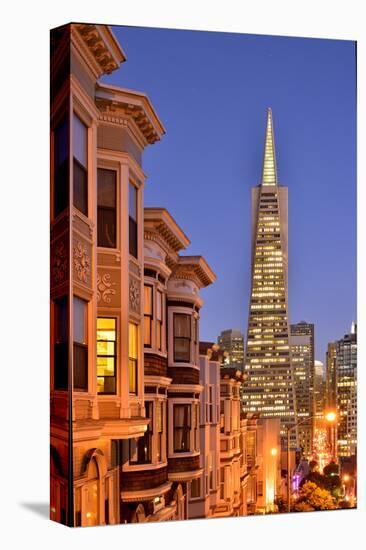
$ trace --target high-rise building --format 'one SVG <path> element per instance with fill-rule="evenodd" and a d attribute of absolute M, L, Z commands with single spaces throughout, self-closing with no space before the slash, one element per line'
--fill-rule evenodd
<path fill-rule="evenodd" d="M 353 322 L 350 334 L 346 334 L 342 339 L 336 342 L 337 389 L 338 429 L 337 437 L 338 457 L 349 457 L 356 454 L 357 438 L 357 326 Z"/>
<path fill-rule="evenodd" d="M 325 404 L 326 396 L 326 383 L 324 365 L 321 361 L 315 359 L 314 364 L 314 407 L 315 421 L 321 421 L 324 417 Z"/>
<path fill-rule="evenodd" d="M 303 423 L 298 427 L 299 445 L 305 455 L 309 455 L 312 449 L 313 431 L 313 421 L 314 407 L 313 394 L 314 372 L 314 325 L 301 320 L 301 323 L 291 324 L 291 351 L 296 399 L 298 420 Z"/>
<path fill-rule="evenodd" d="M 231 366 L 243 370 L 244 364 L 244 337 L 243 333 L 239 330 L 235 329 L 229 329 L 222 331 L 218 337 L 217 341 L 220 346 L 220 349 L 226 352 L 224 361 L 226 366 Z"/>
<path fill-rule="evenodd" d="M 260 184 L 252 189 L 252 271 L 245 365 L 245 370 L 248 376 L 244 386 L 242 403 L 244 412 L 258 412 L 264 418 L 280 418 L 282 443 L 284 443 L 287 429 L 291 429 L 291 448 L 297 447 L 296 414 L 296 404 L 289 338 L 288 291 L 288 188 L 279 185 L 277 176 L 272 114 L 268 108 L 262 179 Z"/>
<path fill-rule="evenodd" d="M 330 409 L 335 409 L 337 404 L 337 380 L 336 376 L 337 372 L 336 363 L 336 351 L 337 347 L 335 342 L 330 342 L 328 346 L 326 354 L 326 407 Z"/>

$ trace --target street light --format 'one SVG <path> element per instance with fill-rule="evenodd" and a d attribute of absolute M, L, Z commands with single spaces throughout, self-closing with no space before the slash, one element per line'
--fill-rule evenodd
<path fill-rule="evenodd" d="M 279 453 L 278 452 L 277 448 L 273 448 L 270 450 L 270 454 L 273 456 L 275 456 Z"/>
<path fill-rule="evenodd" d="M 307 417 L 298 422 L 291 426 L 286 426 L 287 438 L 287 512 L 291 512 L 291 508 L 290 499 L 291 498 L 290 479 L 290 434 L 293 429 L 295 429 L 306 422 L 315 418 L 316 418 L 316 414 L 311 416 Z M 328 411 L 324 416 L 327 422 L 331 423 L 335 422 L 337 418 L 337 414 L 333 411 Z"/>

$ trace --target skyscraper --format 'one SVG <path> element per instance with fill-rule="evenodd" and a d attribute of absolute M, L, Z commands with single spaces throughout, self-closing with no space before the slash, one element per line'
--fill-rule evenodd
<path fill-rule="evenodd" d="M 324 412 L 326 401 L 326 382 L 325 377 L 324 364 L 318 360 L 314 360 L 314 406 L 315 422 L 324 420 Z"/>
<path fill-rule="evenodd" d="M 306 456 L 312 451 L 313 431 L 313 421 L 312 417 L 314 413 L 313 386 L 314 380 L 314 325 L 303 321 L 291 325 L 291 355 L 293 368 L 298 420 L 304 423 L 299 428 L 299 444 Z"/>
<path fill-rule="evenodd" d="M 228 329 L 223 331 L 222 331 L 218 337 L 217 341 L 220 346 L 220 349 L 226 352 L 225 364 L 231 366 L 236 367 L 242 371 L 244 366 L 244 336 L 239 330 L 235 329 Z"/>
<path fill-rule="evenodd" d="M 258 412 L 263 417 L 280 417 L 282 442 L 286 434 L 286 428 L 294 427 L 291 431 L 291 448 L 297 447 L 297 433 L 294 426 L 296 419 L 296 406 L 289 337 L 288 300 L 288 198 L 287 187 L 278 185 L 272 117 L 272 110 L 268 108 L 262 178 L 261 183 L 252 189 L 252 274 L 249 310 L 245 367 L 248 376 L 243 392 L 243 411 L 248 412 Z"/>
<path fill-rule="evenodd" d="M 346 334 L 342 339 L 336 342 L 337 387 L 337 406 L 339 418 L 338 425 L 338 456 L 341 458 L 349 457 L 356 454 L 357 438 L 357 327 L 353 322 L 350 334 Z"/>
<path fill-rule="evenodd" d="M 326 354 L 326 404 L 327 408 L 331 409 L 335 409 L 337 405 L 337 397 L 336 358 L 337 357 L 336 352 L 337 347 L 335 342 L 330 342 L 328 346 Z"/>

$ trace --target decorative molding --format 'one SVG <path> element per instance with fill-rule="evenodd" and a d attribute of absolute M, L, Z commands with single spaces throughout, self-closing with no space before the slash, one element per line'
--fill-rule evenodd
<path fill-rule="evenodd" d="M 80 281 L 84 283 L 89 283 L 90 273 L 91 269 L 90 265 L 91 263 L 87 248 L 85 244 L 78 239 L 74 245 L 73 251 L 74 261 L 74 265 L 77 276 Z"/>
<path fill-rule="evenodd" d="M 67 272 L 68 266 L 68 256 L 66 247 L 64 241 L 60 240 L 54 245 L 54 251 L 52 263 L 52 280 L 55 285 L 60 284 L 66 279 Z"/>
<path fill-rule="evenodd" d="M 129 285 L 129 306 L 131 310 L 140 313 L 140 305 L 141 301 L 140 296 L 140 282 L 135 279 L 131 277 L 130 276 Z"/>
<path fill-rule="evenodd" d="M 116 294 L 116 290 L 112 287 L 116 285 L 116 282 L 111 281 L 111 277 L 110 273 L 105 273 L 101 276 L 98 272 L 97 277 L 97 301 L 99 302 L 101 301 L 110 305 L 111 301 L 111 296 L 114 296 Z"/>

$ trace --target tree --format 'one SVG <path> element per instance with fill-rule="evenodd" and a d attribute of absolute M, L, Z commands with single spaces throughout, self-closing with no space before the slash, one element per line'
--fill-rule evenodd
<path fill-rule="evenodd" d="M 335 502 L 330 492 L 327 490 L 320 487 L 312 481 L 306 481 L 300 490 L 299 497 L 294 507 L 295 511 L 308 511 L 331 510 L 336 508 Z"/>

